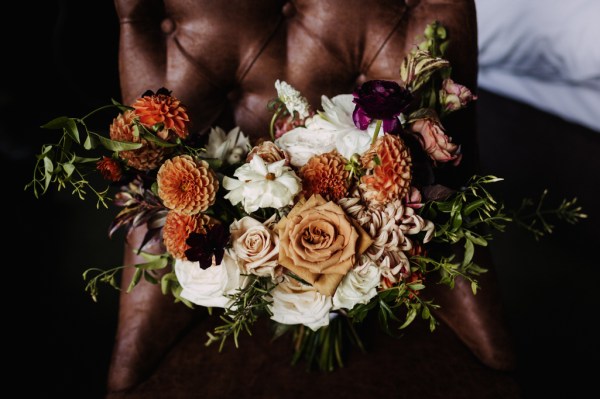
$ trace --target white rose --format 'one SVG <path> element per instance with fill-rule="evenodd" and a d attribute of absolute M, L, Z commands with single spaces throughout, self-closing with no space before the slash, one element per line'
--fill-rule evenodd
<path fill-rule="evenodd" d="M 302 324 L 310 328 L 315 331 L 321 327 L 329 324 L 329 313 L 332 308 L 332 300 L 330 296 L 326 296 L 316 291 L 312 286 L 302 284 L 295 280 L 288 277 L 271 291 L 272 298 L 272 302 L 269 308 L 272 313 L 271 319 L 282 324 Z"/>
<path fill-rule="evenodd" d="M 373 297 L 377 295 L 377 288 L 380 283 L 381 272 L 377 266 L 372 263 L 361 270 L 355 269 L 351 270 L 343 279 L 337 289 L 333 297 L 333 310 L 344 308 L 350 310 L 357 304 L 367 304 Z"/>
<path fill-rule="evenodd" d="M 233 222 L 230 227 L 232 247 L 236 254 L 245 273 L 251 273 L 258 276 L 270 276 L 274 279 L 277 275 L 279 250 L 279 236 L 267 227 L 275 221 L 275 214 L 270 219 L 262 223 L 248 216 Z"/>
<path fill-rule="evenodd" d="M 231 191 L 223 197 L 235 205 L 241 202 L 246 213 L 251 213 L 261 208 L 274 208 L 278 209 L 293 204 L 293 199 L 301 190 L 300 179 L 291 168 L 285 165 L 285 160 L 266 164 L 260 156 L 255 155 L 250 162 L 242 165 L 234 172 L 235 179 L 225 176 L 223 180 L 223 187 Z"/>
<path fill-rule="evenodd" d="M 220 265 L 213 265 L 204 270 L 200 267 L 199 262 L 193 262 L 177 259 L 175 263 L 175 272 L 178 280 L 182 288 L 181 296 L 193 303 L 201 306 L 210 307 L 219 307 L 224 308 L 231 305 L 232 300 L 226 296 L 233 294 L 246 283 L 246 278 L 241 276 L 240 269 L 234 255 L 226 251 Z"/>
<path fill-rule="evenodd" d="M 290 154 L 292 166 L 302 167 L 312 156 L 336 150 L 343 156 L 349 160 L 354 153 L 361 155 L 369 149 L 375 129 L 376 124 L 374 121 L 365 132 L 357 128 L 354 123 L 352 116 L 355 107 L 352 94 L 334 96 L 331 100 L 325 96 L 321 97 L 323 111 L 316 115 L 306 120 L 306 127 L 293 129 L 277 140 L 276 144 Z M 381 129 L 378 136 L 384 134 Z"/>
<path fill-rule="evenodd" d="M 290 155 L 290 164 L 298 168 L 306 164 L 312 156 L 321 154 L 332 151 L 335 147 L 335 143 L 337 136 L 337 131 L 333 130 L 315 129 L 310 129 L 302 127 L 298 127 L 289 131 L 275 141 L 275 144 Z"/>

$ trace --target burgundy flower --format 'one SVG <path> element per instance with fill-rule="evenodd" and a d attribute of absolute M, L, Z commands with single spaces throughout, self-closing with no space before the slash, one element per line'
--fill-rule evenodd
<path fill-rule="evenodd" d="M 215 259 L 215 264 L 218 265 L 222 262 L 225 247 L 229 239 L 229 234 L 222 224 L 215 224 L 207 230 L 206 234 L 191 232 L 185 243 L 191 247 L 185 251 L 185 255 L 188 260 L 194 262 L 199 262 L 202 269 L 206 269 L 212 265 L 213 255 Z"/>
<path fill-rule="evenodd" d="M 383 128 L 384 132 L 395 132 L 400 126 L 397 116 L 409 106 L 412 99 L 412 95 L 409 90 L 403 88 L 394 81 L 378 80 L 372 80 L 362 83 L 353 93 L 354 99 L 353 101 L 356 105 L 353 115 L 353 120 L 356 126 L 362 130 L 366 130 L 373 119 L 379 119 L 383 121 Z"/>
<path fill-rule="evenodd" d="M 115 160 L 108 157 L 104 156 L 101 160 L 97 162 L 97 168 L 100 172 L 104 179 L 115 182 L 119 181 L 122 177 L 122 170 L 120 164 Z"/>

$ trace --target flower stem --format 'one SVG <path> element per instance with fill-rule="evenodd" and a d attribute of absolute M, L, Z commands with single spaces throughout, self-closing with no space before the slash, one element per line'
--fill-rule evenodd
<path fill-rule="evenodd" d="M 376 142 L 380 129 L 381 129 L 382 121 L 381 119 L 377 119 L 376 121 L 376 125 L 375 130 L 373 134 L 373 139 L 372 137 L 371 145 L 372 145 Z"/>
<path fill-rule="evenodd" d="M 278 107 L 270 121 L 269 130 L 272 141 L 275 141 L 275 138 L 274 125 L 280 114 L 281 109 L 282 108 Z"/>

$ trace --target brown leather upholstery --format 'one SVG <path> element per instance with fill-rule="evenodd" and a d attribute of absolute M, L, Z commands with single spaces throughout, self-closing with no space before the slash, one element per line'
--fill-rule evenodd
<path fill-rule="evenodd" d="M 357 84 L 372 79 L 397 79 L 400 62 L 428 23 L 438 19 L 448 28 L 452 41 L 447 56 L 452 61 L 455 81 L 476 88 L 477 58 L 476 23 L 474 1 L 364 0 L 233 1 L 207 0 L 115 0 L 121 22 L 120 67 L 123 102 L 128 103 L 145 91 L 165 86 L 189 106 L 194 131 L 203 133 L 216 124 L 227 129 L 237 125 L 254 137 L 266 136 L 269 117 L 265 104 L 275 96 L 274 81 L 281 78 L 299 89 L 316 109 L 320 106 L 320 95 L 350 93 Z M 365 326 L 373 342 L 370 355 L 354 355 L 346 368 L 326 377 L 289 367 L 289 343 L 284 338 L 271 344 L 264 325 L 254 337 L 243 337 L 238 351 L 230 345 L 219 355 L 216 347 L 203 348 L 205 333 L 215 320 L 206 320 L 203 310 L 190 311 L 161 294 L 158 287 L 143 283 L 130 294 L 121 294 L 119 323 L 109 378 L 109 392 L 122 392 L 122 397 L 269 397 L 319 396 L 319 392 L 346 397 L 371 396 L 392 392 L 396 398 L 415 394 L 421 397 L 467 397 L 477 391 L 477 397 L 514 397 L 519 390 L 509 376 L 493 369 L 508 370 L 514 365 L 512 347 L 504 326 L 493 271 L 481 278 L 483 290 L 474 298 L 468 285 L 459 282 L 454 290 L 436 289 L 429 292 L 443 306 L 437 316 L 445 322 L 433 335 L 418 325 L 399 341 L 380 335 L 375 324 Z M 459 183 L 476 169 L 476 146 L 474 110 L 460 111 L 446 126 L 456 142 L 461 142 L 467 161 L 458 169 L 439 174 L 447 184 Z M 125 262 L 136 261 L 128 247 Z M 139 240 L 139 231 L 129 239 Z"/>

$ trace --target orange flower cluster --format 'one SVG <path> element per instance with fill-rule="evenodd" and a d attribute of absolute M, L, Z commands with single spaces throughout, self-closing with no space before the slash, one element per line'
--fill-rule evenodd
<path fill-rule="evenodd" d="M 137 99 L 133 105 L 134 111 L 141 124 L 149 128 L 153 128 L 157 125 L 162 125 L 162 129 L 157 132 L 157 135 L 164 140 L 169 140 L 170 132 L 174 132 L 180 138 L 185 139 L 189 133 L 188 127 L 189 123 L 189 119 L 186 108 L 182 105 L 180 100 L 171 96 L 169 91 L 162 89 L 155 94 L 151 92 Z"/>
<path fill-rule="evenodd" d="M 207 162 L 202 160 L 196 160 L 188 155 L 180 155 L 166 161 L 159 170 L 157 176 L 158 194 L 167 208 L 174 210 L 178 212 L 190 215 L 205 211 L 210 205 L 214 204 L 219 185 L 217 178 L 213 170 L 209 166 Z"/>
<path fill-rule="evenodd" d="M 360 187 L 366 200 L 376 203 L 385 204 L 397 198 L 404 198 L 409 193 L 411 178 L 411 157 L 408 149 L 402 139 L 397 136 L 389 134 L 385 134 L 382 138 L 378 139 L 375 143 L 363 156 L 361 160 L 363 168 L 367 171 L 366 175 L 362 177 Z"/>
<path fill-rule="evenodd" d="M 349 185 L 349 171 L 345 169 L 346 162 L 342 156 L 334 150 L 334 151 L 312 157 L 300 170 L 300 176 L 302 180 L 304 196 L 307 198 L 315 194 L 319 194 L 329 201 L 337 201 L 346 196 Z"/>
<path fill-rule="evenodd" d="M 163 160 L 168 151 L 165 147 L 161 147 L 140 137 L 140 135 L 136 133 L 134 128 L 135 114 L 133 111 L 126 111 L 114 119 L 110 127 L 110 137 L 112 140 L 136 143 L 142 143 L 142 147 L 138 149 L 118 152 L 119 157 L 125 161 L 127 165 L 141 171 L 148 171 L 157 168 Z"/>

